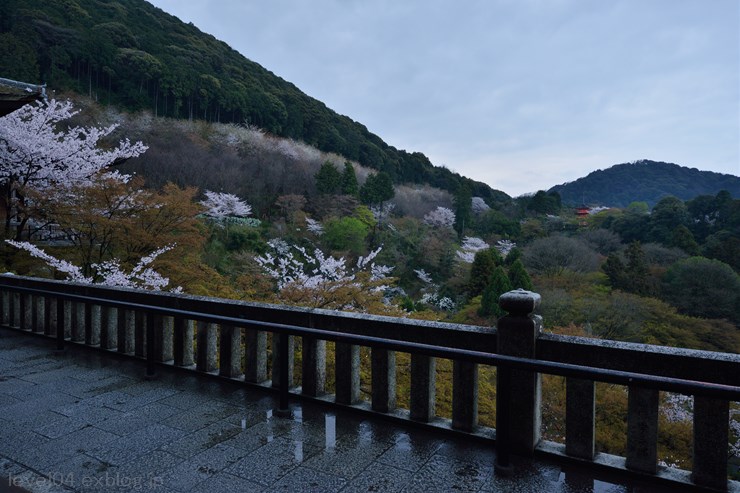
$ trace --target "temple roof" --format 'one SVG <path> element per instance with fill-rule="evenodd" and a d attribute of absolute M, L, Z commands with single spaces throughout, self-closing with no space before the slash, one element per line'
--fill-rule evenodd
<path fill-rule="evenodd" d="M 26 104 L 39 100 L 46 99 L 46 85 L 37 85 L 0 78 L 0 116 L 3 116 L 18 109 Z"/>

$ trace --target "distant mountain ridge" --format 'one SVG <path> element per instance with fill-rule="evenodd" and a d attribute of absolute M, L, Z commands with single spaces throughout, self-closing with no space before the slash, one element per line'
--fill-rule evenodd
<path fill-rule="evenodd" d="M 442 166 L 434 166 L 422 152 L 410 152 L 390 146 L 360 123 L 338 113 L 217 39 L 142 0 L 3 0 L 0 4 L 0 77 L 34 83 L 45 81 L 50 89 L 71 90 L 100 102 L 112 104 L 131 110 L 148 110 L 157 116 L 254 125 L 278 136 L 302 141 L 325 152 L 335 153 L 364 166 L 388 173 L 395 183 L 425 183 L 454 193 L 463 184 L 473 195 L 483 197 L 491 205 L 510 201 L 508 195 L 485 184 L 460 175 Z"/>
<path fill-rule="evenodd" d="M 727 190 L 735 198 L 740 198 L 740 177 L 685 167 L 676 164 L 647 160 L 641 160 L 637 162 L 618 164 L 604 170 L 595 171 L 582 178 L 550 188 L 548 192 L 558 192 L 564 204 L 573 205 L 587 204 L 615 207 L 625 207 L 634 202 L 647 202 L 651 208 L 662 198 L 671 195 L 685 201 L 700 195 L 714 195 L 721 190 Z"/>

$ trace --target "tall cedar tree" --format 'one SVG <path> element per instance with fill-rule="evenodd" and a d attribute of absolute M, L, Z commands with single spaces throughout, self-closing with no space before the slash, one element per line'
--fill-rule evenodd
<path fill-rule="evenodd" d="M 635 241 L 630 244 L 625 252 L 625 256 L 627 260 L 627 269 L 628 281 L 631 287 L 630 291 L 636 294 L 647 295 L 649 291 L 648 278 L 648 268 L 643 249 L 639 241 Z"/>
<path fill-rule="evenodd" d="M 493 248 L 489 248 L 476 253 L 471 267 L 469 287 L 471 297 L 481 294 L 489 282 L 493 273 L 497 266 L 501 264 L 501 258 L 497 251 Z"/>
<path fill-rule="evenodd" d="M 360 198 L 363 203 L 369 205 L 378 205 L 393 198 L 395 194 L 391 178 L 386 172 L 380 172 L 369 176 L 366 181 L 360 189 Z"/>
<path fill-rule="evenodd" d="M 618 254 L 610 254 L 602 268 L 608 277 L 613 288 L 641 295 L 647 295 L 649 292 L 648 273 L 648 268 L 643 249 L 639 241 L 633 241 L 628 247 L 624 254 L 626 260 L 626 264 L 620 258 Z"/>
<path fill-rule="evenodd" d="M 338 193 L 342 185 L 342 175 L 332 163 L 326 160 L 321 166 L 315 177 L 316 188 L 319 195 L 329 195 Z"/>
<path fill-rule="evenodd" d="M 344 169 L 341 178 L 341 190 L 343 194 L 352 196 L 357 197 L 359 193 L 359 187 L 354 168 L 351 163 L 345 162 Z"/>
<path fill-rule="evenodd" d="M 534 288 L 531 279 L 524 266 L 521 260 L 518 259 L 510 266 L 508 275 L 512 289 L 522 289 L 530 291 Z"/>
<path fill-rule="evenodd" d="M 463 237 L 465 228 L 470 226 L 472 215 L 472 196 L 469 188 L 465 185 L 459 186 L 453 199 L 455 210 L 455 218 L 454 229 L 458 233 L 459 239 Z"/>
<path fill-rule="evenodd" d="M 484 317 L 489 317 L 493 316 L 498 317 L 502 316 L 506 313 L 499 307 L 499 297 L 512 289 L 511 284 L 503 268 L 499 266 L 494 271 L 488 284 L 483 292 L 481 302 L 481 306 L 478 313 Z"/>
<path fill-rule="evenodd" d="M 697 256 L 700 252 L 699 246 L 690 230 L 684 225 L 679 225 L 672 231 L 671 238 L 671 245 L 681 249 L 691 256 Z"/>

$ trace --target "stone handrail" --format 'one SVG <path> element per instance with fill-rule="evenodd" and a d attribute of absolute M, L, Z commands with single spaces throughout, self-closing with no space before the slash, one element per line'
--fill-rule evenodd
<path fill-rule="evenodd" d="M 411 351 L 409 410 L 397 410 L 396 387 L 396 352 L 371 344 L 371 401 L 365 404 L 360 397 L 360 345 L 337 341 L 335 348 L 335 395 L 326 396 L 326 340 L 307 336 L 301 337 L 302 364 L 300 387 L 295 386 L 294 369 L 296 336 L 273 338 L 268 352 L 268 333 L 263 322 L 319 329 L 340 335 L 345 334 L 495 354 L 740 387 L 740 355 L 542 334 L 542 320 L 532 314 L 539 302 L 539 294 L 522 291 L 506 293 L 499 303 L 510 314 L 500 319 L 496 328 L 440 323 L 164 293 L 86 285 L 5 275 L 0 277 L 0 325 L 141 358 L 152 356 L 157 362 L 257 385 L 277 387 L 286 379 L 294 395 L 321 400 L 482 437 L 495 437 L 495 431 L 478 426 L 478 364 L 464 359 L 453 359 L 452 420 L 441 419 L 435 415 L 435 357 Z M 501 404 L 510 420 L 506 435 L 511 451 L 521 455 L 552 454 L 577 462 L 612 467 L 633 474 L 717 490 L 740 490 L 736 481 L 727 481 L 729 401 L 696 395 L 694 411 L 694 453 L 692 473 L 657 466 L 658 389 L 628 385 L 627 453 L 625 458 L 595 453 L 595 404 L 593 380 L 566 377 L 566 440 L 564 445 L 541 440 L 541 374 L 520 369 L 497 373 L 499 388 L 508 383 L 508 397 Z M 280 341 L 288 341 L 287 364 L 279 365 Z M 209 315 L 245 321 L 219 325 L 207 320 Z M 188 318 L 178 315 L 186 312 L 200 315 Z M 145 307 L 158 307 L 156 315 Z M 287 379 L 279 372 L 287 368 Z"/>

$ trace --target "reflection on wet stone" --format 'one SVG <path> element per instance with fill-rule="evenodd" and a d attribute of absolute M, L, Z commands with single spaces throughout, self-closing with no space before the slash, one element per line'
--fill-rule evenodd
<path fill-rule="evenodd" d="M 303 462 L 303 443 L 299 441 L 295 442 L 294 443 L 295 446 L 294 451 L 294 457 L 296 462 Z"/>
<path fill-rule="evenodd" d="M 336 445 L 336 416 L 327 414 L 325 417 L 325 448 L 329 449 L 333 449 Z"/>

